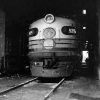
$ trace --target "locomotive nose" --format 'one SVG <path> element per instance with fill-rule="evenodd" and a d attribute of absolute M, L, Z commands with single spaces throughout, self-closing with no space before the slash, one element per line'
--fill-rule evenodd
<path fill-rule="evenodd" d="M 50 27 L 46 28 L 45 28 L 43 32 L 44 40 L 45 38 L 43 46 L 47 49 L 52 49 L 53 48 L 55 44 L 53 39 L 56 34 L 56 32 L 53 28 Z"/>

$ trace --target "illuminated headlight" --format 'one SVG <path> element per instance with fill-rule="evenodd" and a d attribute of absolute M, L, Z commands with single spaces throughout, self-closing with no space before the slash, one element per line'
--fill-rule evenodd
<path fill-rule="evenodd" d="M 89 57 L 89 51 L 82 51 L 82 63 L 86 63 L 86 61 Z"/>
<path fill-rule="evenodd" d="M 51 23 L 54 21 L 54 16 L 51 14 L 47 14 L 44 19 L 45 22 L 50 24 Z"/>
<path fill-rule="evenodd" d="M 55 36 L 56 32 L 53 28 L 46 28 L 43 32 L 43 36 L 46 38 L 53 38 Z"/>

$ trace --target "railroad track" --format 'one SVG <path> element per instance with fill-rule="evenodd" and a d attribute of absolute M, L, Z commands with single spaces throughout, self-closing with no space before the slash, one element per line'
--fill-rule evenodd
<path fill-rule="evenodd" d="M 17 89 L 23 86 L 35 81 L 40 78 L 36 77 L 34 78 L 29 80 L 21 83 L 13 87 L 12 87 L 0 92 L 0 95 L 4 95 L 15 90 L 16 89 Z M 44 99 L 42 100 L 48 100 L 50 97 L 51 96 L 55 93 L 53 92 L 57 92 L 56 91 L 61 85 L 65 80 L 65 78 L 63 78 L 55 85 L 54 85 L 53 89 L 51 89 L 45 96 L 44 94 Z"/>
<path fill-rule="evenodd" d="M 0 92 L 0 95 L 3 95 L 16 89 L 21 87 L 34 81 L 38 79 L 38 77 L 36 77 L 34 78 L 29 80 L 25 82 L 19 84 L 13 87 L 12 87 Z"/>
<path fill-rule="evenodd" d="M 65 80 L 65 78 L 63 78 L 59 83 L 58 82 L 52 90 L 51 88 L 51 91 L 44 96 L 44 100 L 48 100 L 48 97 L 49 99 L 52 94 L 53 96 L 53 94 L 61 85 Z"/>

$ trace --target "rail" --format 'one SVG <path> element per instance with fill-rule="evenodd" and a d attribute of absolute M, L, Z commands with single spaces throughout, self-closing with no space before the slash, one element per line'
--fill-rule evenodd
<path fill-rule="evenodd" d="M 31 79 L 25 82 L 19 84 L 13 87 L 12 87 L 0 92 L 0 95 L 3 95 L 7 93 L 16 89 L 25 85 L 38 79 L 38 77 Z"/>
<path fill-rule="evenodd" d="M 56 84 L 56 85 L 50 92 L 45 95 L 44 100 L 46 100 L 54 93 L 65 80 L 65 78 L 63 78 L 60 82 Z"/>

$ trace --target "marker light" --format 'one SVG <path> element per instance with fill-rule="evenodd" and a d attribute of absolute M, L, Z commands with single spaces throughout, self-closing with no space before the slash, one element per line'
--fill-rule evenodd
<path fill-rule="evenodd" d="M 29 30 L 29 37 L 34 36 L 36 36 L 38 33 L 38 28 L 33 28 Z"/>

